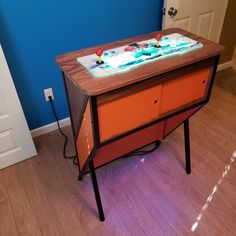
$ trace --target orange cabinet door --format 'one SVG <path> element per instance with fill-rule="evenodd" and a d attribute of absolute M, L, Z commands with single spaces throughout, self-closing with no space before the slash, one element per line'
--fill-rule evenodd
<path fill-rule="evenodd" d="M 211 67 L 201 69 L 187 74 L 176 79 L 165 83 L 163 84 L 162 91 L 161 101 L 160 114 L 162 114 L 172 110 L 176 109 L 194 101 L 204 97 L 206 94 L 208 86 L 208 82 L 210 75 L 211 71 Z"/>
<path fill-rule="evenodd" d="M 128 94 L 122 95 L 117 98 L 113 98 L 107 101 L 103 102 L 99 102 L 98 98 L 98 116 L 100 135 L 100 140 L 103 141 L 110 138 L 128 131 L 140 126 L 158 117 L 159 115 L 161 87 L 161 85 L 148 88 L 138 92 L 132 92 L 132 91 Z"/>

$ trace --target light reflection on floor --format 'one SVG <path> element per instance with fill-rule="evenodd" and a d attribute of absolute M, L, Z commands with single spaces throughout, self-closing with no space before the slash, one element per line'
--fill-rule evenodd
<path fill-rule="evenodd" d="M 219 186 L 222 182 L 224 178 L 228 173 L 229 169 L 230 171 L 231 166 L 234 161 L 236 157 L 236 150 L 235 150 L 230 159 L 230 161 L 228 165 L 226 165 L 221 177 L 218 182 L 213 188 L 212 192 L 211 193 L 207 199 L 205 204 L 202 208 L 200 213 L 197 218 L 197 219 L 193 224 L 191 228 L 191 231 L 195 231 L 202 217 L 204 212 L 208 207 L 216 192 Z"/>

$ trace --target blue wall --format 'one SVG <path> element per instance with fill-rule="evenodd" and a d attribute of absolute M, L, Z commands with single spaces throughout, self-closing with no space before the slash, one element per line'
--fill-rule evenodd
<path fill-rule="evenodd" d="M 26 0 L 22 1 L 16 0 L 0 0 L 0 40 L 8 62 L 17 91 L 23 107 L 24 112 L 30 128 L 30 130 L 55 121 L 50 109 L 50 105 L 44 101 L 43 89 L 53 87 L 56 109 L 60 119 L 68 117 L 68 112 L 62 78 L 59 69 L 55 63 L 55 57 L 59 54 L 113 41 L 158 30 L 161 29 L 161 11 L 163 0 L 121 0 L 117 1 L 105 0 L 96 1 L 72 0 L 68 1 L 62 0 Z"/>

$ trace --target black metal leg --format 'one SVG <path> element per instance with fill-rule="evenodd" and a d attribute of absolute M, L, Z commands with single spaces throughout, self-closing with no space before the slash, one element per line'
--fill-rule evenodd
<path fill-rule="evenodd" d="M 185 151 L 186 167 L 186 173 L 189 174 L 191 173 L 191 169 L 190 152 L 190 145 L 189 128 L 189 119 L 186 119 L 184 122 L 184 133 L 185 147 Z"/>
<path fill-rule="evenodd" d="M 105 220 L 104 215 L 103 209 L 102 205 L 99 191 L 97 181 L 96 175 L 94 167 L 93 160 L 89 162 L 89 166 L 91 174 L 91 176 L 94 192 L 97 205 L 97 207 L 99 215 L 100 221 L 104 221 Z"/>

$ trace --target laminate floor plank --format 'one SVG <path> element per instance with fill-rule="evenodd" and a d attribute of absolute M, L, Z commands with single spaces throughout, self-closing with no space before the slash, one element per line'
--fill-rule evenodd
<path fill-rule="evenodd" d="M 17 230 L 17 235 L 40 235 L 40 230 L 38 226 L 37 221 L 34 210 L 28 201 L 27 195 L 27 191 L 30 191 L 33 186 L 30 177 L 29 179 L 27 164 L 25 161 L 16 165 L 14 165 L 9 168 L 5 169 L 1 171 L 1 181 L 3 182 L 4 186 L 8 193 L 8 199 L 11 206 L 12 211 Z M 29 186 L 29 190 L 25 188 L 26 185 Z"/>
<path fill-rule="evenodd" d="M 1 235 L 10 236 L 14 236 L 18 235 L 16 226 L 15 221 L 12 210 L 9 200 L 9 197 L 7 191 L 7 187 L 6 189 L 1 180 L 0 182 L 0 233 Z M 0 179 L 2 180 L 3 178 L 1 175 L 1 171 L 0 173 Z"/>

